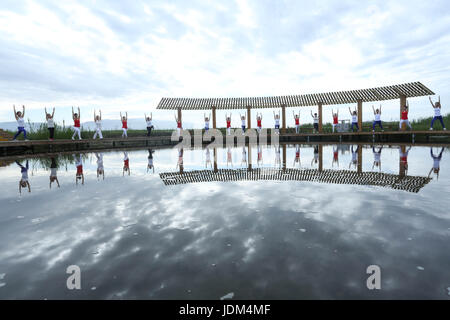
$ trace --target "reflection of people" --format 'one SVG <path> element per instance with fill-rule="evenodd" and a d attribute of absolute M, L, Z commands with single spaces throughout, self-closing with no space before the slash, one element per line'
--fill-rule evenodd
<path fill-rule="evenodd" d="M 332 166 L 333 168 L 335 163 L 336 163 L 338 168 L 339 166 L 339 151 L 338 146 L 333 146 L 333 157 Z"/>
<path fill-rule="evenodd" d="M 313 119 L 313 128 L 314 128 L 313 132 L 316 133 L 319 131 L 319 119 L 317 113 L 315 113 L 313 114 L 311 110 L 311 115 Z"/>
<path fill-rule="evenodd" d="M 210 153 L 210 151 L 208 147 L 206 147 L 205 154 L 206 159 L 205 163 L 205 167 L 206 169 L 208 167 L 208 163 L 212 168 Z"/>
<path fill-rule="evenodd" d="M 154 174 L 155 170 L 153 162 L 153 155 L 154 151 L 152 149 L 148 149 L 148 158 L 147 173 L 150 170 L 154 171 L 153 172 Z"/>
<path fill-rule="evenodd" d="M 247 166 L 247 153 L 245 145 L 243 146 L 242 147 L 242 154 L 241 167 L 245 162 L 245 166 Z"/>
<path fill-rule="evenodd" d="M 352 164 L 356 167 L 358 164 L 358 153 L 360 145 L 359 147 L 359 144 L 355 150 L 353 144 L 351 147 L 352 159 L 350 163 L 349 164 L 349 168 L 350 168 Z"/>
<path fill-rule="evenodd" d="M 122 123 L 122 129 L 123 133 L 122 134 L 122 138 L 126 138 L 128 137 L 127 133 L 128 129 L 127 122 L 128 120 L 127 111 L 123 117 L 121 112 L 120 111 L 120 116 Z"/>
<path fill-rule="evenodd" d="M 401 170 L 405 172 L 406 175 L 408 168 L 408 162 L 407 160 L 409 152 L 410 151 L 412 147 L 410 145 L 408 149 L 407 149 L 404 147 L 400 147 L 399 149 L 400 165 L 403 170 Z M 405 152 L 402 151 L 405 150 Z"/>
<path fill-rule="evenodd" d="M 74 131 L 72 138 L 72 140 L 74 140 L 76 135 L 78 135 L 79 140 L 82 140 L 81 135 L 81 128 L 80 119 L 81 115 L 79 106 L 78 108 L 78 113 L 74 113 L 73 106 L 72 109 L 72 116 L 74 123 L 73 129 Z"/>
<path fill-rule="evenodd" d="M 351 129 L 352 132 L 354 132 L 354 127 L 356 127 L 357 131 L 359 131 L 358 118 L 358 114 L 355 108 L 354 112 L 353 110 L 352 112 L 349 106 L 349 111 L 352 118 Z"/>
<path fill-rule="evenodd" d="M 25 125 L 24 114 L 25 116 L 25 106 L 22 106 L 22 112 L 16 110 L 14 104 L 13 108 L 16 121 L 17 121 L 18 129 L 17 133 L 14 135 L 13 140 L 14 142 L 20 134 L 21 133 L 23 133 L 25 141 L 28 141 L 26 134 Z"/>
<path fill-rule="evenodd" d="M 382 131 L 384 131 L 381 120 L 381 106 L 380 104 L 380 108 L 375 110 L 374 106 L 372 104 L 372 107 L 374 114 L 373 128 L 373 132 L 375 132 L 375 126 L 378 124 Z"/>
<path fill-rule="evenodd" d="M 50 179 L 49 185 L 50 189 L 52 187 L 52 183 L 55 182 L 56 182 L 59 189 L 60 185 L 57 176 L 57 165 L 56 161 L 54 157 L 52 157 L 51 160 L 50 170 L 50 174 L 49 181 Z"/>
<path fill-rule="evenodd" d="M 205 128 L 205 132 L 209 130 L 209 124 L 211 115 L 210 113 L 208 118 L 204 113 Z"/>
<path fill-rule="evenodd" d="M 99 115 L 96 115 L 95 108 L 94 110 L 94 121 L 96 126 L 96 130 L 94 134 L 93 139 L 96 139 L 97 135 L 98 135 L 100 139 L 103 139 L 102 131 L 102 125 L 101 120 L 102 122 L 101 110 L 99 110 Z"/>
<path fill-rule="evenodd" d="M 301 164 L 300 155 L 300 147 L 297 143 L 295 146 L 295 155 L 294 162 L 293 166 L 295 167 L 296 164 L 298 164 L 300 168 Z"/>
<path fill-rule="evenodd" d="M 378 152 L 375 148 L 375 146 L 372 147 L 372 148 L 374 159 L 373 165 L 372 168 L 373 171 L 374 167 L 378 167 L 381 172 L 381 154 L 383 147 L 382 145 L 378 150 Z"/>
<path fill-rule="evenodd" d="M 81 180 L 81 184 L 84 185 L 84 175 L 83 170 L 82 157 L 80 153 L 78 156 L 74 155 L 73 156 L 75 160 L 76 170 L 76 184 L 78 184 L 78 181 Z"/>
<path fill-rule="evenodd" d="M 49 140 L 52 141 L 54 140 L 54 132 L 55 128 L 54 119 L 55 108 L 53 108 L 53 110 L 51 114 L 47 112 L 47 111 L 45 107 L 45 112 L 46 116 L 47 126 L 49 133 Z"/>
<path fill-rule="evenodd" d="M 446 130 L 441 112 L 440 95 L 439 98 L 437 102 L 435 104 L 431 99 L 431 97 L 429 97 L 430 102 L 434 109 L 434 116 L 431 122 L 430 130 L 433 130 L 434 121 L 439 120 L 442 126 L 443 130 Z"/>
<path fill-rule="evenodd" d="M 123 174 L 123 177 L 127 171 L 128 175 L 130 175 L 130 170 L 129 161 L 128 152 L 123 152 L 124 156 Z"/>
<path fill-rule="evenodd" d="M 333 116 L 332 130 L 333 134 L 335 132 L 335 128 L 336 128 L 338 124 L 339 110 L 339 108 L 335 114 L 333 108 L 332 110 L 332 118 Z"/>
<path fill-rule="evenodd" d="M 31 192 L 31 189 L 30 184 L 28 178 L 29 161 L 27 159 L 26 164 L 24 167 L 21 163 L 20 164 L 17 160 L 16 163 L 21 169 L 21 178 L 19 182 L 19 193 L 21 194 L 22 187 L 23 188 L 28 188 L 28 191 Z"/>
<path fill-rule="evenodd" d="M 274 115 L 275 126 L 275 130 L 276 134 L 279 134 L 280 132 L 280 115 L 278 112 L 276 115 L 275 111 L 273 111 Z"/>
<path fill-rule="evenodd" d="M 275 146 L 275 166 L 280 165 L 281 165 L 281 155 L 280 146 L 281 145 L 277 144 Z"/>
<path fill-rule="evenodd" d="M 183 148 L 179 148 L 178 153 L 178 155 L 177 170 L 179 167 L 182 172 L 183 170 L 183 155 L 184 151 Z"/>
<path fill-rule="evenodd" d="M 151 130 L 155 127 L 152 124 L 152 113 L 150 113 L 150 116 L 147 116 L 145 113 L 144 115 L 147 127 L 147 136 L 150 136 L 151 134 Z"/>
<path fill-rule="evenodd" d="M 404 122 L 412 131 L 412 127 L 408 119 L 409 105 L 408 101 L 406 101 L 406 105 L 404 106 L 403 107 L 401 113 L 401 118 L 399 124 L 399 128 L 402 129 L 402 126 Z"/>
<path fill-rule="evenodd" d="M 295 122 L 295 128 L 297 135 L 300 131 L 300 109 L 298 115 L 297 113 L 296 115 L 294 111 L 293 110 L 293 114 Z"/>
<path fill-rule="evenodd" d="M 227 150 L 227 168 L 229 163 L 231 166 L 232 167 L 233 167 L 232 158 L 232 151 L 231 147 L 228 147 Z"/>
<path fill-rule="evenodd" d="M 440 162 L 442 158 L 442 154 L 443 154 L 444 149 L 443 146 L 438 156 L 435 156 L 433 152 L 433 148 L 430 148 L 430 154 L 433 159 L 433 166 L 429 173 L 428 177 L 430 177 L 432 173 L 436 174 L 436 177 L 438 180 L 439 176 L 440 166 Z"/>
<path fill-rule="evenodd" d="M 258 144 L 257 147 L 257 164 L 259 167 L 260 163 L 262 166 L 263 162 L 262 149 L 261 145 Z"/>
<path fill-rule="evenodd" d="M 315 164 L 318 164 L 319 158 L 319 147 L 320 146 L 316 145 L 314 147 L 314 156 L 311 162 L 311 167 L 313 166 L 313 162 Z"/>
<path fill-rule="evenodd" d="M 103 161 L 103 153 L 95 153 L 95 154 L 97 161 L 97 178 L 99 179 L 100 176 L 102 176 L 104 181 L 105 175 Z"/>

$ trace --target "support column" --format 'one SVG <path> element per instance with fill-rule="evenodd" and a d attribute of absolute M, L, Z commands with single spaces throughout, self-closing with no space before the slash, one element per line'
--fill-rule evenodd
<path fill-rule="evenodd" d="M 404 161 L 403 163 L 401 156 L 399 158 L 399 174 L 400 178 L 404 178 L 406 175 L 406 166 Z M 406 153 L 406 146 L 401 146 L 400 149 L 401 149 L 401 153 L 404 154 Z"/>
<path fill-rule="evenodd" d="M 285 171 L 286 169 L 287 163 L 286 148 L 286 144 L 284 144 L 282 145 L 283 151 L 283 157 L 282 170 Z"/>
<path fill-rule="evenodd" d="M 247 147 L 248 149 L 247 155 L 248 157 L 247 161 L 248 165 L 248 171 L 252 171 L 252 152 L 251 154 L 252 149 L 252 145 L 249 143 Z"/>
<path fill-rule="evenodd" d="M 319 172 L 322 172 L 323 170 L 323 145 L 319 145 L 319 163 L 318 167 Z"/>
<path fill-rule="evenodd" d="M 249 106 L 247 106 L 247 128 L 250 129 L 251 129 L 251 107 Z"/>
<path fill-rule="evenodd" d="M 399 119 L 401 119 L 401 115 L 403 107 L 406 106 L 406 96 L 404 95 L 400 95 L 400 106 Z M 406 130 L 406 124 L 404 123 L 400 129 L 402 131 Z"/>
<path fill-rule="evenodd" d="M 322 102 L 319 102 L 318 107 L 318 111 L 319 123 L 318 127 L 319 125 L 319 133 L 322 133 L 323 124 L 322 113 Z"/>
<path fill-rule="evenodd" d="M 216 173 L 218 172 L 217 161 L 217 152 L 216 148 L 213 148 L 214 166 L 214 172 Z"/>
<path fill-rule="evenodd" d="M 362 172 L 362 149 L 363 149 L 362 145 L 358 145 L 358 161 L 357 170 L 358 174 L 361 174 Z"/>
<path fill-rule="evenodd" d="M 214 106 L 212 106 L 212 123 L 213 129 L 216 129 L 216 107 Z"/>
<path fill-rule="evenodd" d="M 358 132 L 362 132 L 363 128 L 362 127 L 362 100 L 360 99 L 358 99 L 357 102 L 358 121 L 358 125 L 359 129 Z"/>
<path fill-rule="evenodd" d="M 285 105 L 282 105 L 281 108 L 282 125 L 282 128 L 281 133 L 284 134 L 286 133 L 286 114 Z"/>

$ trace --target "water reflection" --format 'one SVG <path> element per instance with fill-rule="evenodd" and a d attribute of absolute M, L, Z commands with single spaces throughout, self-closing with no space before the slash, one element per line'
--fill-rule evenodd
<path fill-rule="evenodd" d="M 21 178 L 19 182 L 19 193 L 23 192 L 22 191 L 22 188 L 28 188 L 28 192 L 31 192 L 31 187 L 29 181 L 28 174 L 29 166 L 29 162 L 30 161 L 26 160 L 26 165 L 24 166 L 20 163 L 17 160 L 16 163 L 20 168 L 21 172 Z"/>
<path fill-rule="evenodd" d="M 433 172 L 436 176 L 436 180 L 437 179 L 439 178 L 440 164 L 442 157 L 443 151 L 444 153 L 444 148 L 442 147 L 440 152 L 437 156 L 435 155 L 434 154 L 432 146 L 430 149 L 430 154 L 433 160 L 433 166 L 428 175 L 429 178 Z"/>

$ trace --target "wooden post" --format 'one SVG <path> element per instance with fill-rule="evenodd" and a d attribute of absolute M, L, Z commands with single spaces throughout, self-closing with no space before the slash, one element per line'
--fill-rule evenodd
<path fill-rule="evenodd" d="M 214 164 L 214 172 L 218 172 L 217 161 L 217 153 L 216 148 L 213 148 Z"/>
<path fill-rule="evenodd" d="M 286 133 L 286 118 L 285 105 L 282 105 L 281 108 L 282 124 L 282 128 L 281 133 L 284 134 Z"/>
<path fill-rule="evenodd" d="M 251 107 L 249 106 L 247 106 L 247 128 L 250 129 L 251 129 Z"/>
<path fill-rule="evenodd" d="M 216 129 L 216 107 L 214 106 L 212 106 L 212 123 L 213 129 Z"/>
<path fill-rule="evenodd" d="M 404 178 L 406 174 L 406 166 L 404 162 L 403 162 L 401 157 L 399 157 L 399 174 L 400 178 Z M 406 153 L 406 146 L 401 146 L 401 153 L 404 154 Z"/>
<path fill-rule="evenodd" d="M 247 155 L 248 157 L 247 161 L 248 165 L 248 171 L 251 171 L 252 169 L 252 152 L 251 154 L 252 147 L 250 143 L 249 143 L 247 147 L 248 149 Z"/>
<path fill-rule="evenodd" d="M 319 133 L 322 133 L 323 124 L 322 115 L 322 102 L 319 102 L 318 107 L 318 111 L 319 123 L 318 125 L 319 129 Z"/>
<path fill-rule="evenodd" d="M 358 132 L 362 132 L 362 114 L 362 100 L 360 99 L 358 99 L 357 102 L 358 121 L 358 125 L 359 129 Z"/>
<path fill-rule="evenodd" d="M 323 145 L 319 145 L 319 172 L 322 172 L 323 170 Z"/>
<path fill-rule="evenodd" d="M 286 169 L 287 164 L 286 153 L 286 144 L 284 144 L 282 145 L 283 151 L 283 157 L 282 170 L 285 171 Z"/>
<path fill-rule="evenodd" d="M 357 170 L 358 174 L 361 174 L 362 172 L 362 145 L 358 145 L 358 163 Z"/>
<path fill-rule="evenodd" d="M 400 95 L 400 112 L 399 119 L 401 119 L 401 115 L 403 107 L 406 105 L 406 96 L 404 95 Z M 406 130 L 406 123 L 404 123 L 400 129 L 402 131 Z"/>

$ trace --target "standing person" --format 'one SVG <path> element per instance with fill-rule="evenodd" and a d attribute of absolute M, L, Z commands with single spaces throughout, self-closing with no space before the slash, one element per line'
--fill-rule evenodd
<path fill-rule="evenodd" d="M 28 141 L 26 134 L 24 117 L 25 113 L 25 107 L 23 104 L 22 108 L 22 112 L 18 111 L 16 111 L 15 106 L 14 104 L 13 107 L 13 108 L 16 121 L 17 121 L 18 129 L 17 133 L 14 135 L 13 140 L 14 141 L 16 141 L 17 137 L 21 134 L 19 133 L 23 133 L 23 134 L 25 141 Z"/>
<path fill-rule="evenodd" d="M 205 117 L 207 116 L 204 114 L 205 127 L 205 131 L 206 133 L 209 129 L 210 121 L 211 114 L 209 114 L 209 117 Z"/>
<path fill-rule="evenodd" d="M 438 156 L 435 156 L 433 152 L 433 148 L 431 146 L 430 150 L 430 154 L 433 160 L 433 166 L 430 171 L 428 176 L 429 178 L 432 172 L 435 174 L 436 174 L 437 179 L 439 178 L 440 164 L 441 158 L 442 160 L 442 156 L 444 149 L 444 147 L 443 146 Z"/>
<path fill-rule="evenodd" d="M 57 165 L 56 161 L 54 157 L 52 157 L 51 160 L 50 171 L 50 175 L 49 180 L 50 180 L 49 184 L 49 188 L 51 189 L 52 183 L 55 182 L 56 182 L 59 189 L 60 185 L 57 176 Z"/>
<path fill-rule="evenodd" d="M 315 113 L 313 114 L 311 110 L 311 115 L 313 119 L 313 133 L 318 133 L 319 131 L 319 119 L 317 113 Z"/>
<path fill-rule="evenodd" d="M 55 128 L 54 119 L 55 108 L 53 108 L 52 114 L 49 114 L 45 107 L 45 112 L 46 116 L 47 126 L 49 133 L 49 140 L 52 141 L 54 140 L 54 132 Z"/>
<path fill-rule="evenodd" d="M 354 131 L 354 127 L 356 127 L 357 131 L 359 131 L 358 118 L 358 114 L 356 110 L 356 109 L 352 112 L 349 106 L 349 111 L 352 118 L 351 129 L 353 133 Z"/>
<path fill-rule="evenodd" d="M 147 127 L 147 136 L 149 137 L 151 134 L 151 132 L 154 127 L 152 123 L 152 114 L 151 112 L 149 117 L 145 114 L 144 114 Z"/>
<path fill-rule="evenodd" d="M 26 160 L 26 164 L 24 167 L 22 164 L 17 161 L 16 160 L 16 164 L 21 168 L 21 178 L 19 182 L 19 193 L 21 194 L 22 187 L 23 188 L 28 188 L 28 191 L 31 192 L 31 189 L 30 184 L 28 178 L 28 174 L 29 164 L 28 160 Z"/>
<path fill-rule="evenodd" d="M 296 134 L 299 134 L 300 130 L 300 109 L 298 114 L 295 114 L 295 113 L 293 109 L 293 113 L 295 124 L 295 128 Z"/>
<path fill-rule="evenodd" d="M 104 181 L 105 178 L 104 166 L 103 161 L 103 153 L 97 153 L 96 151 L 95 155 L 97 160 L 97 178 L 99 179 L 101 175 Z"/>
<path fill-rule="evenodd" d="M 356 168 L 358 164 L 358 152 L 360 147 L 359 144 L 355 150 L 354 151 L 354 147 L 352 144 L 351 147 L 352 158 L 351 162 L 349 164 L 349 170 L 352 164 L 356 167 L 354 168 Z"/>
<path fill-rule="evenodd" d="M 176 114 L 174 115 L 175 119 L 175 120 L 177 124 L 177 128 L 178 136 L 182 135 L 181 134 L 182 126 L 181 118 L 178 118 Z"/>
<path fill-rule="evenodd" d="M 122 123 L 122 128 L 123 132 L 122 134 L 122 138 L 126 138 L 128 137 L 127 133 L 128 129 L 127 122 L 128 120 L 127 111 L 123 117 L 121 112 L 120 111 L 120 116 Z"/>
<path fill-rule="evenodd" d="M 294 165 L 294 168 L 297 163 L 299 167 L 301 167 L 300 152 L 300 147 L 297 143 L 295 146 L 295 155 L 293 167 Z"/>
<path fill-rule="evenodd" d="M 399 128 L 401 131 L 403 123 L 405 123 L 412 131 L 412 127 L 408 119 L 409 108 L 409 104 L 407 100 L 406 103 L 406 104 L 403 108 L 401 113 L 401 117 L 399 125 Z"/>
<path fill-rule="evenodd" d="M 72 140 L 74 140 L 76 135 L 78 135 L 79 140 L 82 140 L 81 135 L 81 127 L 80 120 L 81 112 L 80 114 L 80 109 L 78 106 L 78 113 L 74 113 L 73 106 L 72 108 L 72 116 L 74 123 L 73 129 L 74 131 L 72 138 Z"/>
<path fill-rule="evenodd" d="M 130 175 L 130 170 L 129 161 L 128 152 L 123 151 L 125 152 L 123 152 L 124 156 L 124 158 L 123 162 L 124 160 L 123 171 L 123 177 L 127 171 L 128 175 Z"/>
<path fill-rule="evenodd" d="M 227 112 L 225 115 L 226 125 L 227 131 L 227 135 L 231 135 L 231 117 L 232 116 L 231 112 L 229 116 L 227 116 Z"/>
<path fill-rule="evenodd" d="M 374 167 L 378 167 L 380 172 L 381 172 L 381 154 L 383 147 L 382 145 L 377 151 L 375 148 L 375 146 L 373 146 L 372 149 L 374 158 L 374 162 L 372 168 L 373 171 Z"/>
<path fill-rule="evenodd" d="M 275 111 L 273 111 L 275 124 L 275 130 L 276 134 L 280 134 L 280 113 L 276 114 Z"/>
<path fill-rule="evenodd" d="M 380 104 L 380 108 L 375 110 L 374 106 L 372 104 L 372 107 L 374 114 L 373 128 L 373 132 L 375 132 L 375 126 L 378 125 L 379 125 L 382 131 L 384 131 L 381 120 L 381 110 L 382 106 Z"/>
<path fill-rule="evenodd" d="M 257 126 L 258 134 L 260 134 L 262 129 L 262 112 L 261 114 L 257 113 Z"/>
<path fill-rule="evenodd" d="M 432 106 L 434 109 L 434 116 L 431 122 L 430 130 L 433 130 L 434 121 L 439 120 L 442 126 L 443 130 L 446 130 L 446 128 L 444 124 L 443 118 L 441 114 L 441 110 L 440 95 L 439 98 L 437 102 L 435 103 L 434 104 L 430 96 L 429 99 Z"/>
<path fill-rule="evenodd" d="M 332 131 L 334 134 L 335 130 L 335 129 L 338 125 L 338 120 L 339 108 L 335 114 L 332 108 L 332 118 L 333 116 Z"/>
<path fill-rule="evenodd" d="M 338 146 L 333 146 L 333 157 L 332 166 L 333 168 L 335 163 L 336 163 L 338 168 L 339 166 L 339 150 Z"/>
<path fill-rule="evenodd" d="M 155 170 L 153 162 L 153 155 L 154 151 L 152 149 L 148 149 L 148 159 L 147 172 L 152 169 L 154 174 Z"/>
<path fill-rule="evenodd" d="M 242 132 L 243 136 L 245 134 L 246 126 L 246 120 L 245 113 L 244 115 L 240 115 L 241 123 Z"/>
<path fill-rule="evenodd" d="M 96 127 L 96 131 L 94 134 L 93 139 L 95 140 L 97 136 L 98 135 L 100 139 L 103 139 L 102 131 L 102 119 L 101 110 L 99 110 L 99 115 L 96 115 L 95 109 L 94 108 L 94 120 Z"/>
<path fill-rule="evenodd" d="M 78 181 L 81 180 L 81 184 L 84 185 L 84 177 L 83 168 L 82 157 L 80 153 L 78 156 L 78 157 L 74 154 L 73 156 L 75 160 L 76 170 L 76 185 L 78 185 Z"/>

